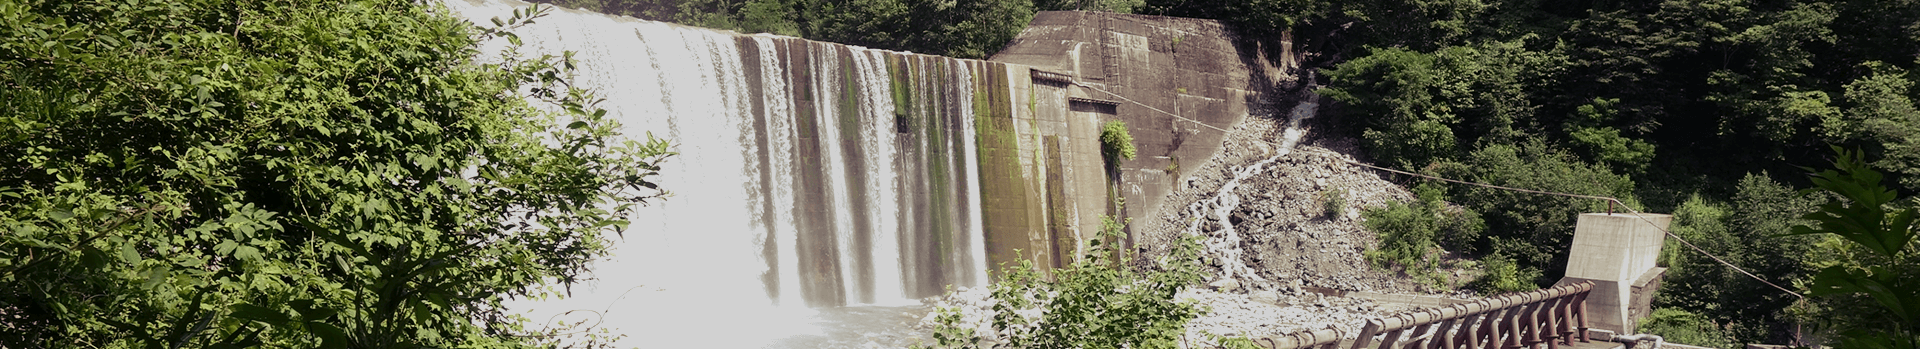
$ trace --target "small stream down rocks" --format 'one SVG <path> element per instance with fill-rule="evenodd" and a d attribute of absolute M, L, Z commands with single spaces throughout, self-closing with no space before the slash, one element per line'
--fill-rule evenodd
<path fill-rule="evenodd" d="M 1212 197 L 1189 205 L 1187 210 L 1190 217 L 1211 217 L 1211 220 L 1193 219 L 1184 232 L 1189 235 L 1199 235 L 1206 226 L 1219 228 L 1204 233 L 1206 251 L 1223 264 L 1219 279 L 1210 284 L 1221 286 L 1238 283 L 1241 277 L 1250 281 L 1267 281 L 1243 263 L 1242 250 L 1238 248 L 1241 238 L 1230 217 L 1240 206 L 1242 202 L 1236 191 L 1242 180 L 1263 173 L 1270 165 L 1291 153 L 1294 146 L 1305 133 L 1300 125 L 1303 120 L 1313 117 L 1318 109 L 1317 96 L 1308 91 L 1304 101 L 1291 110 L 1279 149 L 1273 149 L 1265 143 L 1255 143 L 1272 152 L 1273 156 L 1234 170 L 1232 178 L 1228 179 Z M 1212 214 L 1207 216 L 1203 212 Z"/>

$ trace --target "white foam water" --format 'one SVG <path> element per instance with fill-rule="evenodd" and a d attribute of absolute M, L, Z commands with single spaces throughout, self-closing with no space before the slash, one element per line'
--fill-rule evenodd
<path fill-rule="evenodd" d="M 775 346 L 822 333 L 819 307 L 917 304 L 931 290 L 914 286 L 938 282 L 958 286 L 984 285 L 986 270 L 974 146 L 972 80 L 980 66 L 955 60 L 761 35 L 753 36 L 562 9 L 514 31 L 525 44 L 517 50 L 525 57 L 573 51 L 578 65 L 572 81 L 606 99 L 602 105 L 634 138 L 651 133 L 670 141 L 676 152 L 655 180 L 674 194 L 638 211 L 623 238 L 615 239 L 611 255 L 592 266 L 592 281 L 573 286 L 570 297 L 511 301 L 508 306 L 540 324 L 585 321 L 628 337 L 619 346 L 749 348 Z M 896 124 L 909 113 L 933 128 L 950 119 L 963 126 L 945 135 L 962 137 L 946 159 L 928 159 L 923 147 L 952 147 L 928 142 Z M 445 5 L 457 15 L 484 26 L 527 5 L 513 0 L 446 0 Z M 896 106 L 893 88 L 900 75 L 922 83 L 909 87 L 918 106 Z M 926 188 L 926 181 L 946 181 L 949 196 L 900 192 L 909 188 Z M 944 161 L 952 173 L 924 173 L 915 161 Z M 928 228 L 927 215 L 949 215 L 953 226 Z M 504 53 L 504 39 L 485 44 L 487 56 Z M 933 200 L 944 200 L 955 212 L 929 212 Z"/>

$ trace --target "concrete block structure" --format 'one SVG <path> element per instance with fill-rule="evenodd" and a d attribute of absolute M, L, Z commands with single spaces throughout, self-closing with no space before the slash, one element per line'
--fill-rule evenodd
<path fill-rule="evenodd" d="M 1291 86 L 1296 78 L 1287 71 L 1295 67 L 1289 38 L 1243 38 L 1215 20 L 1078 11 L 1040 11 L 1023 31 L 989 61 L 1030 68 L 1032 91 L 1016 91 L 1015 95 L 1033 96 L 1035 117 L 1042 120 L 1067 120 L 1068 134 L 1098 136 L 1100 124 L 1112 120 L 1126 121 L 1139 156 L 1119 164 L 1108 173 L 1067 170 L 1075 194 L 1064 200 L 1075 203 L 1077 217 L 1059 216 L 1084 240 L 1100 228 L 1099 214 L 1120 217 L 1154 217 L 1162 214 L 1161 202 L 1180 178 L 1217 153 L 1224 135 L 1219 129 L 1230 129 L 1246 116 L 1264 116 L 1293 107 L 1283 98 L 1273 98 L 1283 86 Z M 1062 137 L 1061 145 L 1098 151 L 1098 138 Z M 1067 168 L 1099 168 L 1104 165 L 1098 157 L 1068 159 Z M 1112 195 L 1124 199 L 1124 208 L 1104 204 Z M 1079 127 L 1094 126 L 1085 134 Z"/>
<path fill-rule="evenodd" d="M 1590 327 L 1624 333 L 1637 333 L 1634 325 L 1648 314 L 1651 300 L 1666 269 L 1657 267 L 1656 261 L 1665 241 L 1664 231 L 1673 218 L 1669 214 L 1626 214 L 1590 213 L 1579 216 L 1564 278 L 1557 285 L 1588 281 L 1594 282 L 1595 286 L 1586 301 Z"/>

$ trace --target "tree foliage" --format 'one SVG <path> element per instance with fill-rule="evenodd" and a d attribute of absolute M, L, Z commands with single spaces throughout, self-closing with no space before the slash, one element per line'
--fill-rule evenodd
<path fill-rule="evenodd" d="M 281 347 L 522 346 L 548 340 L 500 308 L 506 298 L 543 296 L 538 285 L 576 283 L 590 260 L 604 253 L 607 235 L 625 228 L 624 212 L 658 193 L 649 178 L 667 152 L 663 142 L 624 143 L 590 94 L 567 86 L 565 57 L 508 58 L 495 64 L 476 61 L 479 39 L 518 40 L 505 30 L 539 16 L 531 8 L 483 29 L 431 6 L 407 1 L 28 1 L 0 1 L 0 101 L 0 223 L 0 343 L 10 347 Z"/>
<path fill-rule="evenodd" d="M 1437 184 L 1424 183 L 1414 188 L 1418 200 L 1411 203 L 1389 202 L 1385 207 L 1371 208 L 1362 212 L 1363 225 L 1378 235 L 1380 243 L 1376 249 L 1365 252 L 1365 257 L 1378 268 L 1397 268 L 1400 272 L 1437 286 L 1445 286 L 1446 280 L 1432 272 L 1439 264 L 1444 251 L 1470 252 L 1485 226 L 1478 214 L 1472 211 L 1448 206 L 1445 200 L 1445 188 Z"/>
<path fill-rule="evenodd" d="M 1674 210 L 1670 232 L 1699 247 L 1713 252 L 1721 259 L 1744 268 L 1782 286 L 1792 286 L 1791 282 L 1813 275 L 1813 251 L 1818 240 L 1810 237 L 1779 237 L 1790 232 L 1790 226 L 1803 223 L 1797 216 L 1813 209 L 1821 198 L 1796 196 L 1792 189 L 1760 173 L 1746 176 L 1738 185 L 1736 193 L 1725 201 L 1702 195 L 1691 196 Z M 1773 333 L 1790 332 L 1793 315 L 1782 311 L 1796 303 L 1798 298 L 1729 268 L 1676 242 L 1669 242 L 1662 253 L 1660 264 L 1668 268 L 1662 287 L 1654 302 L 1655 306 L 1685 313 L 1688 318 L 1675 318 L 1674 332 L 1696 331 L 1686 326 L 1713 324 L 1715 332 L 1702 332 L 1703 335 L 1727 335 L 1736 338 L 1768 338 Z M 1678 326 L 1684 321 L 1694 325 Z"/>
<path fill-rule="evenodd" d="M 1841 346 L 1852 348 L 1920 348 L 1920 274 L 1920 252 L 1913 247 L 1915 236 L 1920 230 L 1915 224 L 1920 208 L 1896 205 L 1897 194 L 1882 184 L 1883 175 L 1869 168 L 1860 152 L 1851 152 L 1835 147 L 1838 156 L 1832 169 L 1811 174 L 1815 187 L 1805 191 L 1830 193 L 1845 199 L 1831 201 L 1801 218 L 1818 224 L 1794 226 L 1792 235 L 1833 236 L 1850 243 L 1844 247 L 1863 253 L 1852 254 L 1816 272 L 1806 286 L 1808 296 L 1857 302 L 1862 297 L 1879 307 L 1873 311 L 1881 316 L 1879 321 L 1850 321 L 1836 324 L 1842 337 Z"/>
<path fill-rule="evenodd" d="M 1487 227 L 1484 237 L 1467 250 L 1479 253 L 1498 253 L 1514 259 L 1520 266 L 1544 271 L 1536 284 L 1550 284 L 1561 276 L 1579 213 L 1605 212 L 1608 206 L 1606 201 L 1529 193 L 1472 186 L 1454 186 L 1452 195 L 1463 207 L 1481 213 Z M 1467 155 L 1463 161 L 1433 164 L 1428 170 L 1442 176 L 1501 186 L 1553 192 L 1620 198 L 1630 205 L 1639 205 L 1634 197 L 1635 183 L 1627 176 L 1613 173 L 1604 166 L 1583 162 L 1572 154 L 1537 140 L 1517 145 L 1489 145 Z"/>
<path fill-rule="evenodd" d="M 877 48 L 968 58 L 984 58 L 998 51 L 1026 26 L 1037 10 L 1060 10 L 1077 9 L 1125 12 L 1139 6 L 1139 0 L 1002 0 L 964 1 L 860 0 L 542 0 L 548 3 L 617 15 L 752 33 L 762 32 Z"/>

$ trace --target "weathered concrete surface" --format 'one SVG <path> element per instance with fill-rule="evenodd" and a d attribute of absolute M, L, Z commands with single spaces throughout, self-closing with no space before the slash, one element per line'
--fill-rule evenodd
<path fill-rule="evenodd" d="M 1587 301 L 1591 327 L 1634 334 L 1636 321 L 1647 314 L 1647 306 L 1658 287 L 1660 278 L 1664 275 L 1664 268 L 1656 268 L 1655 263 L 1665 239 L 1663 231 L 1671 221 L 1672 216 L 1664 214 L 1621 214 L 1590 213 L 1579 215 L 1565 276 L 1557 285 L 1587 280 L 1595 282 L 1595 286 Z"/>
<path fill-rule="evenodd" d="M 1100 225 L 1099 216 L 1154 217 L 1162 213 L 1161 202 L 1178 179 L 1218 152 L 1225 131 L 1250 114 L 1263 115 L 1280 84 L 1294 80 L 1286 72 L 1294 60 L 1280 59 L 1278 65 L 1270 63 L 1263 48 L 1276 44 L 1281 57 L 1292 57 L 1286 38 L 1240 38 L 1215 20 L 1075 11 L 1040 12 L 1016 39 L 989 60 L 1031 67 L 1044 73 L 1033 76 L 1033 81 L 1047 81 L 1063 74 L 1070 82 L 1045 84 L 1039 97 L 1051 104 L 1059 96 L 1072 97 L 1063 116 L 1041 118 L 1069 120 L 1063 149 L 1091 153 L 1092 157 L 1077 157 L 1071 169 L 1096 169 L 1103 173 L 1074 173 L 1068 191 L 1078 209 L 1070 219 L 1078 224 L 1080 240 L 1091 237 Z M 1117 172 L 1106 174 L 1097 139 L 1101 122 L 1118 119 L 1127 122 L 1139 156 L 1119 164 Z M 1101 193 L 1112 192 L 1125 201 L 1124 212 L 1116 209 Z M 1105 175 L 1107 180 L 1094 180 L 1096 175 Z M 1047 112 L 1059 109 L 1039 108 Z"/>

